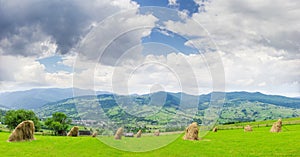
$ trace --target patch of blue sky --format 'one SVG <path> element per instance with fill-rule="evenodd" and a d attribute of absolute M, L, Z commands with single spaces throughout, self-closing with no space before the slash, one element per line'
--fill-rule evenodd
<path fill-rule="evenodd" d="M 169 0 L 132 0 L 138 3 L 141 7 L 148 6 L 154 6 L 167 7 L 169 2 L 167 1 Z"/>
<path fill-rule="evenodd" d="M 151 6 L 164 7 L 169 8 L 176 9 L 180 11 L 186 10 L 187 11 L 189 16 L 192 16 L 193 13 L 197 13 L 198 11 L 199 5 L 192 0 L 178 0 L 176 1 L 177 5 L 169 5 L 169 1 L 167 0 L 132 0 L 138 3 L 141 7 Z"/>
<path fill-rule="evenodd" d="M 159 19 L 156 23 L 156 27 L 152 29 L 150 35 L 142 38 L 143 48 L 143 54 L 145 55 L 149 54 L 160 55 L 166 55 L 173 52 L 178 53 L 190 54 L 194 54 L 200 52 L 196 48 L 185 45 L 185 44 L 189 39 L 185 38 L 185 37 L 167 30 L 164 30 L 164 22 L 169 20 L 174 21 L 182 21 L 185 20 L 181 18 L 178 11 L 185 11 L 190 18 L 194 12 L 195 13 L 198 12 L 199 5 L 192 0 L 177 0 L 175 5 L 169 5 L 169 0 L 135 0 L 140 6 L 140 10 L 138 11 L 142 14 L 151 14 Z"/>
<path fill-rule="evenodd" d="M 150 35 L 143 38 L 142 37 L 143 48 L 144 46 L 143 53 L 144 55 L 148 54 L 161 55 L 166 55 L 169 53 L 176 52 L 174 53 L 179 53 L 179 52 L 187 55 L 190 54 L 195 54 L 199 52 L 197 48 L 188 46 L 184 44 L 190 39 L 188 39 L 173 32 L 167 30 L 163 30 L 159 28 L 153 28 Z"/>
<path fill-rule="evenodd" d="M 164 22 L 169 21 L 167 20 L 176 21 L 183 21 L 183 20 L 179 15 L 178 11 L 177 10 L 163 7 L 156 7 L 150 6 L 148 7 L 140 8 L 139 11 L 139 13 L 144 14 L 150 14 L 156 17 L 159 20 L 155 23 L 158 25 L 160 25 L 162 26 Z"/>
<path fill-rule="evenodd" d="M 193 13 L 197 13 L 198 11 L 199 6 L 198 4 L 193 1 L 195 0 L 177 0 L 177 2 L 179 5 L 179 10 L 181 11 L 186 10 L 188 11 L 188 15 L 191 16 L 192 16 Z"/>
<path fill-rule="evenodd" d="M 46 69 L 45 68 L 46 72 L 51 73 L 55 73 L 59 71 L 73 72 L 73 68 L 69 66 L 62 64 L 63 59 L 62 58 L 61 56 L 57 55 L 54 56 L 48 57 L 40 59 L 38 59 L 39 63 L 44 65 Z"/>

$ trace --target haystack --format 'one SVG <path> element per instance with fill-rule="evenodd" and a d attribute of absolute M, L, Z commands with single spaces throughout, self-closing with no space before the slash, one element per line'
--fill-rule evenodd
<path fill-rule="evenodd" d="M 79 132 L 79 127 L 78 126 L 74 126 L 68 133 L 67 136 L 70 136 L 77 137 Z"/>
<path fill-rule="evenodd" d="M 199 140 L 198 136 L 198 132 L 199 132 L 198 126 L 196 122 L 194 122 L 188 126 L 185 131 L 185 134 L 183 138 L 185 140 Z"/>
<path fill-rule="evenodd" d="M 278 121 L 274 123 L 273 124 L 272 128 L 271 128 L 270 132 L 281 132 L 282 124 L 282 119 L 278 119 Z"/>
<path fill-rule="evenodd" d="M 25 141 L 34 140 L 34 133 L 35 129 L 33 121 L 29 120 L 25 121 L 24 121 L 19 124 L 13 131 L 10 136 L 8 140 L 9 142 L 20 141 Z"/>
<path fill-rule="evenodd" d="M 155 130 L 154 135 L 155 136 L 160 136 L 160 131 L 159 130 Z"/>
<path fill-rule="evenodd" d="M 96 137 L 98 133 L 97 132 L 93 132 L 92 135 L 92 137 Z"/>
<path fill-rule="evenodd" d="M 252 132 L 253 131 L 251 126 L 249 125 L 248 125 L 244 127 L 244 132 Z"/>
<path fill-rule="evenodd" d="M 140 138 L 142 134 L 142 130 L 139 130 L 136 135 L 137 138 Z"/>
<path fill-rule="evenodd" d="M 217 132 L 218 128 L 217 130 L 217 127 L 214 127 L 212 131 L 215 132 Z"/>
<path fill-rule="evenodd" d="M 117 140 L 120 140 L 123 134 L 123 129 L 121 126 L 117 131 L 114 138 Z"/>

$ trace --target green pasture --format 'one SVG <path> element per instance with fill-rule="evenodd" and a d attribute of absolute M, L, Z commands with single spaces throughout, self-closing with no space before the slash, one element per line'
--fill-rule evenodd
<path fill-rule="evenodd" d="M 48 136 L 36 135 L 36 140 L 29 142 L 20 142 L 10 143 L 5 141 L 8 139 L 9 133 L 5 132 L 0 132 L 0 156 L 20 156 L 24 157 L 29 156 L 60 156 L 64 157 L 69 156 L 75 157 L 80 156 L 119 156 L 136 156 L 177 157 L 226 156 L 299 156 L 300 152 L 300 125 L 286 125 L 282 132 L 278 133 L 270 133 L 269 131 L 270 127 L 262 127 L 254 128 L 252 132 L 244 132 L 243 129 L 236 129 L 220 130 L 215 133 L 211 132 L 200 141 L 186 141 L 182 140 L 182 134 L 176 134 L 157 136 L 144 136 L 140 139 L 134 138 L 123 137 L 122 140 L 114 140 L 113 137 L 101 137 L 97 138 L 87 137 L 66 137 Z M 171 140 L 175 140 L 166 146 L 151 151 L 143 152 L 135 152 L 123 151 L 112 147 L 116 147 L 121 148 L 125 150 L 129 150 L 133 148 L 137 151 L 141 151 L 146 148 L 151 149 L 155 145 L 159 145 L 163 143 L 169 143 Z M 102 141 L 106 143 L 105 145 Z"/>

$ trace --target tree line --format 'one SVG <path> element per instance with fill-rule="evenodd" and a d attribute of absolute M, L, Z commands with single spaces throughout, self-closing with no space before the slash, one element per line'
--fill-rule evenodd
<path fill-rule="evenodd" d="M 4 112 L 4 116 L 1 120 L 4 125 L 8 125 L 7 126 L 8 129 L 12 130 L 19 124 L 23 121 L 28 120 L 30 120 L 34 122 L 35 127 L 35 131 L 41 131 L 42 127 L 46 129 L 49 129 L 53 131 L 54 135 L 65 135 L 69 126 L 70 125 L 72 121 L 67 116 L 67 115 L 61 112 L 56 112 L 52 114 L 52 117 L 45 119 L 47 120 L 41 121 L 32 110 L 26 110 L 20 109 L 22 110 L 11 110 Z"/>

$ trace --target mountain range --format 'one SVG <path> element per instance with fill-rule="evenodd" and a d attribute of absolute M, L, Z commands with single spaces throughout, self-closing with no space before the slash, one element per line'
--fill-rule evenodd
<path fill-rule="evenodd" d="M 66 99 L 57 102 L 49 103 L 36 110 L 37 113 L 42 117 L 49 117 L 53 113 L 58 111 L 66 113 L 73 119 L 91 119 L 89 120 L 109 119 L 116 122 L 129 123 L 127 122 L 133 123 L 142 122 L 146 124 L 159 124 L 163 125 L 177 121 L 185 121 L 188 119 L 201 123 L 207 114 L 208 116 L 207 110 L 212 108 L 213 101 L 212 97 L 216 95 L 216 93 L 203 94 L 198 96 L 182 93 L 160 92 L 141 95 L 126 95 L 104 94 L 89 96 L 83 96 Z M 267 95 L 257 92 L 253 93 L 245 92 L 228 92 L 225 97 L 225 101 L 219 105 L 220 113 L 219 123 L 228 123 L 242 121 L 252 121 L 292 117 L 300 116 L 300 99 L 274 95 Z"/>
<path fill-rule="evenodd" d="M 73 97 L 74 95 L 78 96 L 95 94 L 95 92 L 94 91 L 90 90 L 86 90 L 77 88 L 36 88 L 38 89 L 34 89 L 22 91 L 8 92 L 0 93 L 0 107 L 8 109 L 36 109 L 42 106 L 47 103 L 52 102 L 58 101 L 64 99 Z M 96 92 L 98 94 L 109 93 L 107 92 Z"/>
<path fill-rule="evenodd" d="M 276 95 L 268 95 L 258 92 L 251 93 L 249 92 L 229 92 L 225 93 L 217 92 L 199 95 L 191 95 L 183 93 L 159 92 L 141 95 L 134 94 L 132 95 L 119 95 L 106 92 L 94 92 L 90 90 L 75 89 L 69 88 L 65 89 L 53 88 L 48 89 L 34 89 L 26 91 L 22 91 L 5 93 L 0 94 L 0 100 L 1 108 L 14 109 L 32 109 L 42 118 L 50 117 L 55 112 L 64 112 L 70 117 L 75 120 L 83 119 L 90 120 L 111 120 L 115 122 L 126 123 L 136 123 L 162 125 L 174 123 L 176 121 L 186 121 L 187 119 L 201 123 L 208 115 L 208 110 L 212 109 L 215 101 L 213 97 L 220 95 L 221 97 L 216 99 L 222 100 L 222 96 L 225 96 L 223 101 L 216 103 L 220 110 L 218 123 L 228 123 L 240 121 L 251 121 L 281 118 L 300 116 L 300 98 L 292 98 Z M 74 98 L 73 93 L 76 93 Z"/>

